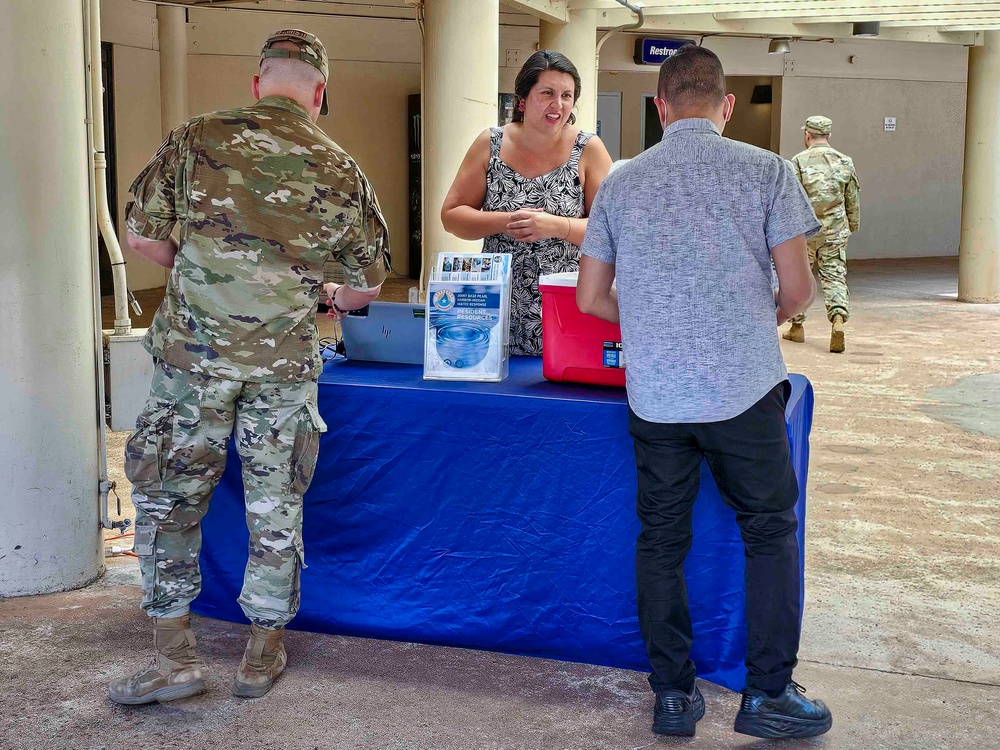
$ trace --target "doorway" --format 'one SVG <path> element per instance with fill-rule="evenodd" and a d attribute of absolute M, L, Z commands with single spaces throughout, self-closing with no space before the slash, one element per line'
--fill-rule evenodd
<path fill-rule="evenodd" d="M 597 133 L 606 147 L 613 162 L 621 159 L 622 92 L 602 92 L 598 93 L 597 114 Z"/>
<path fill-rule="evenodd" d="M 108 199 L 112 223 L 116 225 L 117 213 L 117 190 L 114 103 L 113 47 L 112 43 L 101 42 L 102 106 L 105 128 L 105 149 L 107 165 L 106 180 Z M 113 278 L 109 255 L 103 236 L 98 232 L 99 280 L 101 297 L 114 294 Z"/>

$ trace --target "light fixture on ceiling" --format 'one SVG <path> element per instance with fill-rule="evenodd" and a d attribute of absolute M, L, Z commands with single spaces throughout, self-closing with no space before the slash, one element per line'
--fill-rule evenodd
<path fill-rule="evenodd" d="M 769 41 L 768 50 L 768 54 L 773 55 L 780 55 L 787 54 L 791 51 L 790 49 L 789 38 L 774 38 Z"/>
<path fill-rule="evenodd" d="M 852 35 L 855 37 L 878 37 L 880 30 L 880 21 L 865 21 L 863 22 L 853 22 Z"/>

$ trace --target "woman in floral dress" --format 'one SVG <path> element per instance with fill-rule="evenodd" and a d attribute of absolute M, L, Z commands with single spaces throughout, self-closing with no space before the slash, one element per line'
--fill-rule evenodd
<path fill-rule="evenodd" d="M 574 127 L 573 108 L 580 94 L 580 76 L 572 62 L 557 52 L 542 49 L 528 58 L 515 80 L 514 121 L 504 127 L 485 130 L 472 145 L 445 200 L 441 215 L 445 230 L 465 240 L 484 239 L 484 253 L 511 253 L 512 261 L 511 354 L 539 356 L 542 350 L 541 305 L 538 283 L 540 275 L 577 270 L 590 206 L 612 163 L 609 154 L 598 137 Z"/>

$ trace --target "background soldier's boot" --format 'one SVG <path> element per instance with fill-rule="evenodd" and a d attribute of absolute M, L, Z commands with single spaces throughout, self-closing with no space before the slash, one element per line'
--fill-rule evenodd
<path fill-rule="evenodd" d="M 833 316 L 832 324 L 832 328 L 830 346 L 830 351 L 834 353 L 841 353 L 845 351 L 844 317 L 838 314 Z"/>
<path fill-rule="evenodd" d="M 132 675 L 118 680 L 110 684 L 108 693 L 111 700 L 119 704 L 134 705 L 185 698 L 205 691 L 206 668 L 195 652 L 196 640 L 190 625 L 190 615 L 165 619 L 153 618 L 156 655 L 147 667 Z"/>
<path fill-rule="evenodd" d="M 790 341 L 798 343 L 803 343 L 805 339 L 804 328 L 801 323 L 792 323 L 791 327 L 783 334 L 783 338 Z"/>
<path fill-rule="evenodd" d="M 281 674 L 287 663 L 287 657 L 283 642 L 284 627 L 273 630 L 268 630 L 251 623 L 251 635 L 235 679 L 232 690 L 234 695 L 242 697 L 260 697 L 266 694 L 271 688 L 275 679 Z"/>

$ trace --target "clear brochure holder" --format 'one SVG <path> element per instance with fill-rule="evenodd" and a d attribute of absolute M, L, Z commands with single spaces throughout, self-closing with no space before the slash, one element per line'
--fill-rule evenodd
<path fill-rule="evenodd" d="M 507 377 L 509 368 L 509 351 L 511 254 L 453 254 L 445 253 L 440 255 L 428 283 L 426 299 L 426 327 L 423 376 L 425 380 L 441 380 L 499 382 Z"/>

